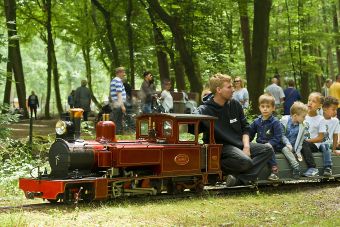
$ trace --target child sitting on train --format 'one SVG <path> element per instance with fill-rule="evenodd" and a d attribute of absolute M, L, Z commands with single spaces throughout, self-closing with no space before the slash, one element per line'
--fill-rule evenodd
<path fill-rule="evenodd" d="M 323 155 L 324 168 L 323 173 L 324 176 L 331 176 L 332 174 L 332 160 L 331 158 L 332 152 L 336 154 L 337 154 L 336 150 L 338 138 L 338 134 L 340 130 L 339 121 L 336 117 L 337 112 L 337 108 L 339 103 L 338 99 L 335 98 L 331 96 L 329 96 L 325 98 L 325 99 L 322 106 L 323 110 L 324 121 L 326 128 L 326 130 L 323 141 L 320 146 L 319 148 Z"/>
<path fill-rule="evenodd" d="M 297 101 L 293 103 L 290 109 L 290 115 L 286 115 L 281 118 L 281 122 L 283 127 L 283 135 L 282 139 L 285 146 L 282 150 L 282 152 L 287 159 L 289 163 L 293 170 L 293 178 L 300 178 L 300 169 L 299 164 L 295 156 L 296 155 L 299 161 L 302 161 L 302 157 L 301 153 L 302 145 L 304 140 L 305 130 L 303 123 L 308 112 L 307 106 L 301 102 Z"/>
<path fill-rule="evenodd" d="M 269 144 L 274 151 L 281 151 L 284 146 L 282 139 L 282 128 L 280 123 L 278 119 L 273 116 L 273 112 L 275 111 L 275 98 L 270 94 L 265 93 L 259 97 L 259 107 L 261 114 L 250 126 L 250 130 L 249 134 L 251 142 L 257 134 L 256 142 L 263 144 Z M 271 173 L 267 180 L 274 180 L 274 181 L 279 179 L 278 173 L 279 169 L 275 156 L 275 152 L 274 152 L 271 159 L 269 159 L 268 163 L 271 169 Z"/>
<path fill-rule="evenodd" d="M 304 159 L 307 165 L 308 169 L 302 176 L 309 177 L 319 176 L 319 171 L 316 167 L 315 161 L 312 153 L 319 152 L 319 148 L 320 144 L 323 140 L 326 129 L 325 123 L 323 120 L 323 116 L 318 115 L 318 111 L 321 107 L 323 102 L 324 97 L 318 92 L 312 92 L 308 98 L 308 113 L 305 119 L 304 123 L 306 131 L 306 138 L 302 145 L 302 149 L 301 152 Z"/>

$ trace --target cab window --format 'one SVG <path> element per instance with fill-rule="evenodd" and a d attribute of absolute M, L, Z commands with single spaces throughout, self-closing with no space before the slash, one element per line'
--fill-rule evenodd
<path fill-rule="evenodd" d="M 188 132 L 188 128 L 195 129 L 196 125 L 193 123 L 179 123 L 179 142 L 190 142 L 194 143 L 196 140 L 196 138 L 194 134 Z"/>
<path fill-rule="evenodd" d="M 149 135 L 148 134 L 149 127 L 148 122 L 147 120 L 143 120 L 141 121 L 140 122 L 140 135 L 145 136 Z"/>
<path fill-rule="evenodd" d="M 173 132 L 173 129 L 172 125 L 173 125 L 172 121 L 168 120 L 167 120 L 163 122 L 163 127 L 162 131 L 163 129 L 162 135 L 165 137 L 171 137 Z"/>

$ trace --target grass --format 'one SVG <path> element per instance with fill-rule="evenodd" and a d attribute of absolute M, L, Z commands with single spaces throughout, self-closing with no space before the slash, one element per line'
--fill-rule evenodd
<path fill-rule="evenodd" d="M 292 191 L 285 191 L 265 192 L 258 194 L 245 194 L 214 196 L 207 195 L 202 197 L 156 200 L 151 197 L 143 198 L 129 198 L 116 201 L 102 202 L 87 204 L 81 204 L 77 206 L 52 206 L 46 209 L 27 210 L 17 209 L 0 213 L 0 226 L 115 226 L 241 226 L 283 226 L 287 225 L 302 226 L 340 226 L 340 186 L 331 185 L 314 188 L 296 189 Z M 17 199 L 16 204 L 33 202 Z"/>

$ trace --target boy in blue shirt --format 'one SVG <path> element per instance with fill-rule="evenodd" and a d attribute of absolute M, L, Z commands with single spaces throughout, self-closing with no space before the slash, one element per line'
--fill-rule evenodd
<path fill-rule="evenodd" d="M 303 142 L 305 138 L 305 127 L 303 123 L 308 112 L 308 107 L 304 103 L 297 101 L 291 106 L 290 111 L 290 115 L 286 115 L 281 118 L 281 122 L 283 126 L 283 142 L 285 146 L 282 150 L 282 152 L 287 159 L 289 163 L 293 170 L 293 178 L 300 178 L 300 168 L 299 164 L 297 160 L 302 161 L 302 156 L 301 151 Z"/>
<path fill-rule="evenodd" d="M 261 114 L 250 126 L 250 140 L 252 141 L 256 134 L 257 136 L 256 141 L 257 143 L 266 144 L 270 145 L 274 151 L 281 151 L 284 146 L 285 146 L 282 141 L 282 128 L 281 124 L 278 119 L 273 116 L 273 112 L 275 111 L 275 98 L 271 95 L 266 93 L 259 97 L 259 107 Z M 277 161 L 276 163 L 275 153 L 273 153 L 272 158 L 268 162 L 271 169 L 271 173 L 267 180 L 279 180 L 278 174 L 278 170 L 279 172 Z"/>

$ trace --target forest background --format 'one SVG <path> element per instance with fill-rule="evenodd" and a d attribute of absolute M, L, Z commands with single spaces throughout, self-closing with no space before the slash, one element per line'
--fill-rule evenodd
<path fill-rule="evenodd" d="M 202 1 L 196 0 L 81 0 L 77 1 L 57 0 L 5 0 L 0 2 L 1 9 L 0 38 L 0 90 L 4 104 L 11 104 L 16 96 L 27 117 L 26 99 L 33 89 L 38 94 L 42 107 L 44 117 L 49 118 L 54 111 L 59 114 L 65 111 L 67 97 L 71 90 L 79 86 L 82 79 L 88 80 L 93 102 L 99 108 L 109 94 L 109 82 L 114 76 L 114 68 L 124 65 L 127 69 L 127 78 L 133 88 L 139 89 L 144 71 L 151 70 L 155 76 L 160 90 L 160 80 L 170 78 L 175 89 L 201 93 L 204 85 L 212 74 L 219 72 L 242 77 L 247 81 L 252 104 L 257 107 L 257 99 L 273 75 L 280 74 L 282 85 L 289 79 L 294 79 L 305 101 L 310 91 L 320 91 L 325 78 L 334 78 L 340 71 L 340 37 L 339 32 L 340 0 L 213 0 Z"/>

